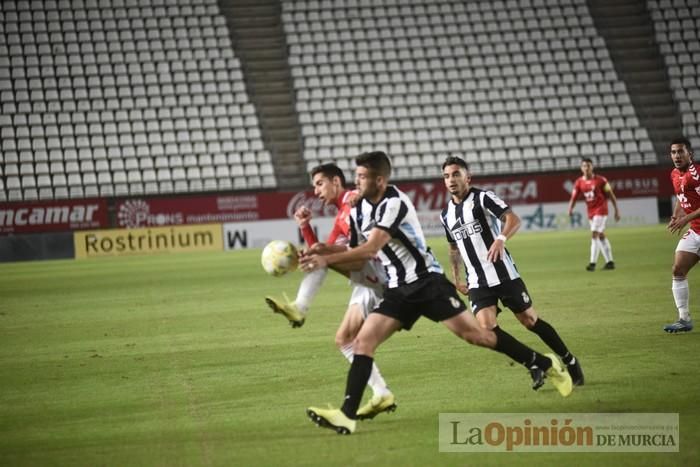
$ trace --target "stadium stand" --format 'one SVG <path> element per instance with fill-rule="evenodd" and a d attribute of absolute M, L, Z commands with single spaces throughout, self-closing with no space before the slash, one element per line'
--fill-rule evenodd
<path fill-rule="evenodd" d="M 369 149 L 383 149 L 393 156 L 398 180 L 436 177 L 440 160 L 449 154 L 465 156 L 477 174 L 536 172 L 575 169 L 581 156 L 592 157 L 600 167 L 655 164 L 663 141 L 638 95 L 639 79 L 633 84 L 620 70 L 620 50 L 614 50 L 600 30 L 600 13 L 586 0 L 505 0 L 472 2 L 415 0 L 264 0 L 254 3 L 207 0 L 14 0 L 0 2 L 0 139 L 0 201 L 297 187 L 306 182 L 305 170 L 322 161 L 334 160 L 350 174 L 354 155 Z M 646 0 L 682 119 L 684 133 L 700 147 L 700 92 L 698 86 L 700 9 L 697 0 Z M 667 120 L 679 121 L 674 102 Z M 273 57 L 284 69 L 271 69 Z M 273 48 L 281 43 L 279 58 Z"/>
<path fill-rule="evenodd" d="M 566 0 L 553 3 L 534 0 L 512 0 L 489 2 L 413 2 L 409 4 L 395 0 L 368 1 L 284 1 L 282 16 L 290 49 L 290 59 L 304 141 L 304 157 L 310 167 L 322 160 L 335 159 L 347 166 L 350 162 L 342 159 L 368 148 L 382 147 L 395 156 L 398 177 L 406 179 L 437 175 L 436 161 L 448 154 L 466 155 L 476 173 L 561 170 L 578 166 L 581 155 L 592 157 L 602 166 L 656 164 L 657 158 L 646 130 L 640 125 L 624 84 L 617 76 L 604 42 L 597 33 L 584 0 Z"/>
<path fill-rule="evenodd" d="M 39 1 L 0 1 L 0 22 L 5 40 L 0 42 L 0 165 L 4 168 L 0 178 L 0 200 L 23 200 L 240 189 L 276 186 L 270 155 L 263 142 L 255 109 L 248 96 L 239 59 L 235 56 L 226 25 L 215 0 L 57 0 Z"/>
<path fill-rule="evenodd" d="M 648 6 L 654 22 L 655 34 L 665 61 L 675 98 L 679 104 L 684 134 L 688 136 L 694 148 L 700 148 L 700 82 L 698 78 L 700 74 L 700 1 L 694 0 L 648 0 Z"/>

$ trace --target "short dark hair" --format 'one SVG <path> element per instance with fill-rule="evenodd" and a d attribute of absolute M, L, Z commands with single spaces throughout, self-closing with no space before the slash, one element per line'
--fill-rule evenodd
<path fill-rule="evenodd" d="M 362 166 L 370 170 L 375 174 L 383 176 L 388 179 L 391 173 L 391 163 L 386 153 L 382 151 L 372 151 L 363 153 L 356 157 L 355 162 L 358 167 Z"/>
<path fill-rule="evenodd" d="M 446 166 L 451 165 L 457 165 L 465 169 L 465 170 L 469 171 L 469 169 L 468 165 L 462 158 L 453 156 L 451 156 L 446 158 L 442 165 L 442 170 L 444 170 Z"/>
<path fill-rule="evenodd" d="M 675 138 L 674 138 L 669 145 L 669 152 L 672 145 L 679 144 L 680 144 L 684 145 L 688 152 L 693 153 L 690 141 L 685 137 L 680 136 Z"/>
<path fill-rule="evenodd" d="M 593 161 L 592 159 L 587 157 L 583 157 L 581 160 L 581 164 L 582 163 L 586 162 L 591 164 L 594 165 Z"/>
<path fill-rule="evenodd" d="M 339 177 L 343 187 L 346 183 L 345 178 L 343 171 L 335 164 L 333 163 L 325 163 L 315 167 L 311 170 L 310 175 L 312 179 L 316 174 L 320 173 L 331 180 L 335 177 Z"/>

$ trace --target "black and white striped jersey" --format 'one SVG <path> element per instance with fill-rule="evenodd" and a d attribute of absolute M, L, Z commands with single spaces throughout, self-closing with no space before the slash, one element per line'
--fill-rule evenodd
<path fill-rule="evenodd" d="M 466 268 L 468 288 L 492 287 L 520 277 L 514 262 L 506 248 L 503 258 L 494 263 L 487 259 L 487 253 L 495 239 L 501 232 L 501 223 L 500 218 L 510 207 L 494 193 L 476 188 L 470 188 L 468 195 L 459 203 L 455 203 L 451 198 L 441 215 L 441 221 L 444 227 L 448 242 L 457 245 Z"/>
<path fill-rule="evenodd" d="M 419 279 L 426 277 L 433 272 L 443 273 L 442 268 L 428 247 L 413 204 L 407 195 L 392 185 L 389 185 L 383 197 L 376 205 L 363 198 L 351 211 L 350 218 L 350 246 L 354 247 L 367 241 L 370 231 L 376 227 L 384 230 L 391 235 L 391 240 L 380 250 L 379 256 L 386 271 L 388 280 L 387 287 L 393 288 L 414 282 Z"/>

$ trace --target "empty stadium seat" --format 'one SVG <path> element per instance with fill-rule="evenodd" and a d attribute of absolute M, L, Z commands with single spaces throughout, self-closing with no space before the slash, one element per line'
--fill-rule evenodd
<path fill-rule="evenodd" d="M 379 0 L 359 9 L 340 3 L 298 2 L 282 1 L 282 18 L 290 49 L 289 61 L 297 98 L 297 108 L 304 145 L 304 158 L 312 164 L 323 154 L 350 159 L 360 150 L 389 147 L 390 155 L 398 159 L 397 173 L 402 179 L 429 176 L 423 159 L 411 158 L 405 171 L 400 156 L 413 152 L 436 157 L 448 148 L 469 158 L 468 151 L 484 154 L 490 146 L 500 144 L 500 155 L 517 148 L 531 162 L 509 166 L 514 171 L 550 170 L 558 165 L 547 151 L 550 133 L 560 133 L 560 144 L 571 145 L 567 150 L 578 153 L 591 139 L 590 131 L 598 131 L 597 119 L 630 116 L 629 130 L 640 129 L 623 82 L 616 75 L 603 39 L 598 35 L 585 2 L 579 1 L 533 7 L 530 2 L 509 2 L 508 12 L 519 20 L 495 19 L 491 2 L 467 2 L 469 12 L 455 15 L 454 8 L 463 8 L 461 3 L 414 2 L 399 13 L 395 0 Z M 397 139 L 390 131 L 405 127 L 416 131 L 417 140 Z M 649 142 L 648 135 L 633 135 L 637 147 Z M 512 124 L 536 125 L 521 132 Z M 440 129 L 426 138 L 419 135 L 427 129 Z M 493 165 L 482 163 L 478 170 L 491 172 Z M 317 17 L 325 12 L 326 19 L 318 22 Z"/>
<path fill-rule="evenodd" d="M 694 140 L 700 140 L 700 129 L 697 124 L 700 120 L 700 84 L 698 80 L 699 73 L 696 66 L 700 57 L 697 53 L 700 49 L 700 6 L 696 0 L 648 0 L 647 4 L 654 24 L 656 38 L 668 69 L 671 87 L 681 112 L 681 121 L 684 135 L 691 140 L 691 145 Z M 652 151 L 642 149 L 640 144 L 644 159 L 656 160 Z"/>
<path fill-rule="evenodd" d="M 82 177 L 80 188 L 66 184 L 68 190 L 53 191 L 57 197 L 78 197 L 82 194 L 106 196 L 129 193 L 173 191 L 168 181 L 150 180 L 153 165 L 170 168 L 162 157 L 224 155 L 241 147 L 264 148 L 255 110 L 248 96 L 240 63 L 234 54 L 225 20 L 211 0 L 178 8 L 177 3 L 164 8 L 162 0 L 145 0 L 125 9 L 123 1 L 89 2 L 0 2 L 0 13 L 7 44 L 0 47 L 0 100 L 3 118 L 0 122 L 0 162 L 23 165 L 22 176 L 38 173 L 40 162 L 63 162 L 66 171 L 54 172 L 59 166 L 49 165 L 47 175 L 139 170 L 147 180 L 109 183 L 102 189 L 99 179 L 96 186 Z M 26 17 L 15 13 L 17 5 L 35 13 Z M 98 161 L 108 161 L 110 167 L 96 167 Z M 35 193 L 45 199 L 49 190 Z M 21 197 L 21 193 L 13 191 L 13 198 Z M 174 148 L 165 146 L 171 143 L 180 143 Z M 5 198 L 9 188 L 2 187 Z"/>

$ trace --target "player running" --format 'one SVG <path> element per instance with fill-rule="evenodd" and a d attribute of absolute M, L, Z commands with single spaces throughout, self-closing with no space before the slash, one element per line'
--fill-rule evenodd
<path fill-rule="evenodd" d="M 574 186 L 569 204 L 568 213 L 571 217 L 578 196 L 582 192 L 585 199 L 592 237 L 590 251 L 590 261 L 585 270 L 594 271 L 601 251 L 606 262 L 604 269 L 609 270 L 615 269 L 611 245 L 604 233 L 608 214 L 608 197 L 614 206 L 616 222 L 620 220 L 620 215 L 615 194 L 605 177 L 593 173 L 593 161 L 587 157 L 581 160 L 581 171 L 583 175 L 576 180 Z"/>
<path fill-rule="evenodd" d="M 680 239 L 676 248 L 672 272 L 672 291 L 679 317 L 678 321 L 663 327 L 664 331 L 670 333 L 690 332 L 693 328 L 693 323 L 690 315 L 689 304 L 689 287 L 687 277 L 688 272 L 697 264 L 700 251 L 700 167 L 693 159 L 693 154 L 690 142 L 685 138 L 677 138 L 670 143 L 670 157 L 675 167 L 670 174 L 677 201 L 673 214 L 667 228 L 670 232 L 679 234 L 686 225 L 690 223 L 690 227 Z"/>
<path fill-rule="evenodd" d="M 442 165 L 444 183 L 452 197 L 440 216 L 450 248 L 450 262 L 456 288 L 462 293 L 470 297 L 472 311 L 483 328 L 492 329 L 498 327 L 497 316 L 500 311 L 498 304 L 499 300 L 514 313 L 515 317 L 529 330 L 540 337 L 565 363 L 574 385 L 584 385 L 584 377 L 580 364 L 551 325 L 538 316 L 533 307 L 531 298 L 510 254 L 505 248 L 505 241 L 514 235 L 520 226 L 520 218 L 497 195 L 470 186 L 471 177 L 467 163 L 459 157 L 448 157 Z M 529 368 L 533 381 L 533 389 L 538 390 L 544 383 L 544 372 L 539 367 Z M 460 278 L 462 268 L 466 268 L 467 279 L 464 283 Z"/>
<path fill-rule="evenodd" d="M 324 255 L 347 250 L 349 239 L 349 214 L 356 192 L 345 189 L 345 178 L 341 169 L 331 162 L 316 167 L 310 172 L 315 195 L 327 205 L 335 205 L 338 210 L 331 233 L 325 243 L 319 242 L 310 224 L 311 212 L 307 207 L 300 207 L 294 215 L 309 248 L 305 254 L 315 254 Z M 352 343 L 369 312 L 381 302 L 386 279 L 385 273 L 380 261 L 376 258 L 365 261 L 335 265 L 330 268 L 350 278 L 353 288 L 348 307 L 335 335 L 336 346 L 349 361 L 353 361 Z M 266 302 L 274 312 L 279 313 L 289 320 L 292 327 L 300 327 L 304 324 L 310 304 L 321 287 L 328 271 L 326 267 L 306 273 L 299 287 L 296 299 L 293 303 L 285 303 L 272 297 L 265 297 Z M 395 396 L 389 389 L 376 364 L 374 363 L 368 383 L 374 393 L 370 401 L 357 411 L 357 419 L 373 419 L 379 413 L 396 410 Z"/>
<path fill-rule="evenodd" d="M 459 338 L 471 344 L 490 348 L 505 354 L 517 361 L 541 368 L 562 396 L 567 397 L 572 391 L 572 380 L 555 355 L 548 357 L 534 351 L 499 328 L 492 330 L 482 328 L 460 298 L 454 286 L 444 275 L 442 268 L 428 247 L 414 205 L 405 193 L 389 183 L 391 165 L 387 155 L 380 151 L 360 154 L 356 159 L 356 182 L 361 199 L 350 211 L 350 250 L 329 255 L 307 255 L 301 258 L 302 270 L 312 271 L 329 265 L 380 257 L 387 273 L 387 285 L 382 302 L 369 314 L 353 343 L 354 356 L 347 377 L 345 396 L 340 409 L 312 407 L 307 408 L 307 416 L 317 424 L 343 434 L 353 433 L 356 429 L 357 410 L 373 366 L 375 352 L 380 345 L 401 329 L 409 330 L 422 315 L 443 324 Z"/>

